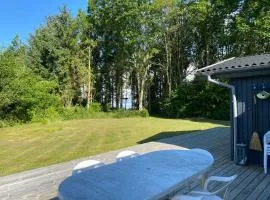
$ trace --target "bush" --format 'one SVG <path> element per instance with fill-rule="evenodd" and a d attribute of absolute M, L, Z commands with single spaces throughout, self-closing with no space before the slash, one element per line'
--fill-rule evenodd
<path fill-rule="evenodd" d="M 19 124 L 22 124 L 22 122 L 17 120 L 18 121 L 14 120 L 10 120 L 12 119 L 6 120 L 7 119 L 3 120 L 0 120 L 0 128 L 2 128 L 12 126 Z"/>
<path fill-rule="evenodd" d="M 60 115 L 63 120 L 79 119 L 83 118 L 87 118 L 88 114 L 89 111 L 85 108 L 77 106 L 73 106 L 75 107 L 70 107 L 66 108 L 64 107 L 59 110 Z"/>
<path fill-rule="evenodd" d="M 60 109 L 58 111 L 60 115 L 63 120 L 80 119 L 93 118 L 98 117 L 96 118 L 101 117 L 105 115 L 105 113 L 101 112 L 101 104 L 97 103 L 92 103 L 89 108 L 88 110 L 87 108 L 80 106 L 76 106 L 67 108 L 63 107 Z"/>
<path fill-rule="evenodd" d="M 118 118 L 122 118 L 137 117 L 149 117 L 149 114 L 147 110 L 145 109 L 141 110 L 143 111 L 133 110 L 129 110 L 120 109 L 113 111 L 113 115 L 114 113 L 113 117 Z"/>
<path fill-rule="evenodd" d="M 102 106 L 102 110 L 105 112 L 111 112 L 112 111 L 112 107 L 111 103 L 106 103 L 108 104 L 103 104 Z"/>
<path fill-rule="evenodd" d="M 37 106 L 35 109 L 29 110 L 27 115 L 31 116 L 31 122 L 39 122 L 46 123 L 51 121 L 60 120 L 84 119 L 93 118 L 118 118 L 141 117 L 148 117 L 149 115 L 148 111 L 145 109 L 141 110 L 143 111 L 133 110 L 127 110 L 121 109 L 110 112 L 102 112 L 101 109 L 101 104 L 97 103 L 93 103 L 88 110 L 87 108 L 80 106 L 68 107 L 50 107 L 43 109 L 39 109 Z M 0 128 L 2 127 L 11 126 L 15 124 L 22 123 L 22 121 L 18 120 L 11 115 L 10 114 L 10 119 L 6 116 L 5 120 L 0 120 Z"/>
<path fill-rule="evenodd" d="M 229 120 L 229 107 L 230 103 L 229 92 L 226 88 L 219 87 L 215 85 L 207 83 L 197 82 L 192 83 L 185 83 L 181 85 L 178 89 L 172 92 L 171 96 L 163 100 L 160 104 L 160 110 L 162 115 L 167 117 L 176 118 L 183 117 L 181 118 L 188 117 L 199 117 L 215 119 L 220 120 Z"/>
<path fill-rule="evenodd" d="M 0 120 L 0 128 L 7 127 L 7 126 L 11 126 L 12 124 L 12 122 L 15 123 L 12 121 L 10 121 Z"/>
<path fill-rule="evenodd" d="M 52 107 L 50 107 L 44 110 L 38 110 L 32 111 L 32 120 L 30 121 L 35 122 L 46 122 L 53 121 L 61 119 L 61 118 L 56 108 Z"/>
<path fill-rule="evenodd" d="M 140 116 L 143 117 L 149 117 L 149 113 L 147 109 L 144 108 L 141 112 L 140 110 Z"/>
<path fill-rule="evenodd" d="M 0 128 L 2 128 L 6 126 L 6 123 L 2 120 L 0 120 Z"/>
<path fill-rule="evenodd" d="M 102 111 L 102 107 L 100 103 L 97 103 L 95 102 L 91 104 L 89 108 L 90 111 L 93 112 L 101 112 Z"/>
<path fill-rule="evenodd" d="M 39 76 L 33 73 L 33 71 L 29 68 L 25 67 L 25 62 L 17 56 L 15 52 L 8 50 L 1 56 L 0 63 L 0 119 L 6 121 L 22 122 L 26 122 L 34 120 L 42 120 L 48 115 L 52 115 L 51 111 L 46 109 L 60 106 L 61 102 L 59 97 L 55 91 L 57 87 L 57 83 L 53 81 L 48 81 L 43 79 Z"/>

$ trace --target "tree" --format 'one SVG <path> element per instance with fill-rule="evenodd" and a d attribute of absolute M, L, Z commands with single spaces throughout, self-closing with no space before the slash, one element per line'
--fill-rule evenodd
<path fill-rule="evenodd" d="M 136 6 L 136 2 L 128 0 L 123 1 L 104 0 L 100 1 L 89 1 L 88 13 L 89 17 L 89 22 L 93 27 L 95 32 L 94 37 L 97 41 L 96 55 L 95 59 L 96 79 L 96 87 L 99 92 L 98 99 L 105 104 L 109 103 L 117 108 L 122 107 L 122 100 L 123 88 L 126 80 L 125 77 L 130 75 L 130 63 L 129 61 L 131 53 L 130 47 L 127 43 L 127 37 L 129 34 L 128 26 L 130 25 L 130 13 Z"/>
<path fill-rule="evenodd" d="M 237 55 L 249 55 L 263 53 L 270 51 L 270 43 L 269 45 L 270 33 L 270 2 L 268 1 L 256 1 L 252 0 L 248 1 L 243 1 L 239 10 L 239 14 L 235 18 L 235 32 L 234 30 L 236 41 L 235 39 L 234 52 Z"/>
<path fill-rule="evenodd" d="M 25 47 L 20 41 L 18 36 L 13 41 L 11 46 L 0 55 L 0 113 L 1 119 L 19 121 L 30 121 L 32 118 L 34 113 L 51 107 L 56 107 L 60 105 L 59 98 L 54 92 L 55 86 L 54 82 L 50 81 L 43 80 L 38 76 L 33 73 L 26 65 Z"/>
<path fill-rule="evenodd" d="M 137 97 L 138 105 L 138 109 L 142 111 L 145 98 L 147 96 L 146 91 L 147 88 L 146 85 L 148 79 L 151 83 L 150 74 L 150 70 L 153 65 L 152 59 L 154 55 L 158 53 L 158 49 L 156 48 L 158 40 L 158 33 L 157 24 L 158 16 L 156 10 L 154 6 L 151 2 L 147 1 L 141 1 L 137 8 L 131 11 L 132 17 L 128 20 L 134 20 L 129 22 L 129 26 L 128 29 L 129 35 L 126 36 L 127 40 L 127 45 L 130 46 L 133 51 L 131 54 L 130 60 L 132 64 L 132 68 L 131 69 L 134 73 L 136 78 L 137 88 L 136 86 L 137 91 L 138 99 Z"/>
<path fill-rule="evenodd" d="M 48 17 L 47 21 L 30 37 L 29 48 L 24 47 L 18 52 L 17 59 L 22 58 L 22 54 L 30 58 L 23 64 L 28 67 L 37 75 L 48 81 L 54 81 L 56 85 L 56 90 L 65 106 L 82 105 L 89 108 L 92 101 L 97 101 L 103 104 L 106 109 L 109 105 L 117 109 L 123 107 L 123 94 L 125 90 L 131 90 L 133 102 L 133 107 L 140 110 L 144 107 L 160 110 L 162 103 L 186 86 L 185 77 L 191 67 L 195 69 L 207 66 L 228 57 L 260 53 L 269 51 L 269 22 L 269 2 L 264 0 L 259 2 L 254 0 L 221 0 L 181 1 L 141 0 L 137 1 L 127 0 L 89 0 L 87 13 L 79 11 L 76 17 L 72 17 L 67 8 L 63 7 L 57 15 Z M 16 39 L 13 44 L 19 43 Z"/>
<path fill-rule="evenodd" d="M 94 80 L 94 76 L 92 66 L 92 54 L 93 50 L 96 46 L 96 42 L 93 38 L 93 29 L 92 25 L 89 21 L 88 17 L 86 13 L 80 10 L 79 11 L 76 19 L 78 34 L 78 38 L 77 43 L 79 52 L 81 55 L 81 61 L 85 63 L 85 66 L 87 66 L 87 77 L 82 84 L 84 89 L 86 89 L 86 105 L 88 109 L 93 100 Z"/>
<path fill-rule="evenodd" d="M 46 79 L 53 80 L 58 83 L 58 91 L 63 101 L 64 105 L 68 107 L 72 105 L 81 104 L 85 96 L 81 93 L 85 88 L 87 91 L 87 95 L 86 97 L 88 106 L 90 104 L 93 88 L 92 79 L 93 79 L 91 67 L 89 67 L 88 61 L 89 59 L 88 48 L 94 46 L 94 42 L 89 37 L 89 26 L 87 21 L 87 17 L 81 10 L 78 15 L 77 18 L 73 19 L 66 7 L 63 7 L 58 15 L 48 18 L 46 25 L 43 26 L 36 30 L 35 34 L 31 36 L 29 43 L 30 45 L 29 55 L 32 69 Z"/>

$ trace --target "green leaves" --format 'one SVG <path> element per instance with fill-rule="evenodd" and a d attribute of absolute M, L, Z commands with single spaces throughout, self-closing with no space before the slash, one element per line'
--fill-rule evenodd
<path fill-rule="evenodd" d="M 242 55 L 246 55 L 257 54 L 265 52 L 269 52 L 270 48 L 269 44 L 270 34 L 269 35 L 270 27 L 269 25 L 270 21 L 269 14 L 270 16 L 270 5 L 269 1 L 256 1 L 252 0 L 250 1 L 244 1 L 241 9 L 236 17 L 236 32 L 238 39 L 236 44 L 238 53 Z"/>
<path fill-rule="evenodd" d="M 229 91 L 225 89 L 208 83 L 195 82 L 193 83 L 185 83 L 180 86 L 177 90 L 173 91 L 171 95 L 162 102 L 160 106 L 161 110 L 161 114 L 162 114 L 168 117 L 199 117 L 227 120 L 229 119 Z"/>
<path fill-rule="evenodd" d="M 31 111 L 37 109 L 41 110 L 50 107 L 55 107 L 60 106 L 60 102 L 58 97 L 55 93 L 55 88 L 56 84 L 54 82 L 42 80 L 39 76 L 34 75 L 30 69 L 26 67 L 22 61 L 24 60 L 24 57 L 20 57 L 18 53 L 23 47 L 19 46 L 17 49 L 11 48 L 3 53 L 0 60 L 0 113 L 1 119 L 11 119 L 17 121 L 30 121 L 32 117 L 31 115 Z"/>
<path fill-rule="evenodd" d="M 29 43 L 30 43 L 29 55 L 30 59 L 30 65 L 34 72 L 40 75 L 45 79 L 55 81 L 57 84 L 57 88 L 58 92 L 62 98 L 63 103 L 66 107 L 70 105 L 80 103 L 82 100 L 81 88 L 88 83 L 88 62 L 89 58 L 88 51 L 88 47 L 94 48 L 95 42 L 89 37 L 91 32 L 87 16 L 83 11 L 79 12 L 77 17 L 73 18 L 66 7 L 63 7 L 58 15 L 48 17 L 46 25 L 36 30 L 35 34 L 31 36 Z M 91 74 L 91 80 L 93 77 Z"/>
<path fill-rule="evenodd" d="M 184 116 L 190 113 L 196 116 L 215 116 L 210 113 L 218 113 L 217 108 L 221 101 L 220 96 L 225 93 L 209 86 L 201 87 L 199 83 L 194 85 L 184 84 L 185 76 L 190 72 L 189 68 L 200 68 L 228 57 L 251 54 L 257 54 L 270 51 L 270 4 L 268 0 L 210 0 L 191 1 L 161 0 L 88 0 L 88 13 L 80 10 L 74 18 L 66 7 L 61 8 L 58 14 L 48 17 L 45 24 L 39 27 L 31 36 L 27 46 L 22 44 L 18 36 L 14 39 L 11 46 L 0 53 L 0 110 L 7 115 L 29 120 L 33 115 L 37 116 L 38 109 L 45 109 L 54 116 L 54 108 L 50 110 L 50 104 L 56 107 L 61 104 L 67 107 L 78 105 L 90 108 L 92 100 L 117 108 L 123 107 L 124 98 L 127 94 L 132 101 L 132 107 L 141 109 L 146 105 L 153 113 L 161 109 L 175 116 Z M 204 106 L 197 111 L 191 109 L 202 104 Z M 212 102 L 208 107 L 202 101 Z"/>

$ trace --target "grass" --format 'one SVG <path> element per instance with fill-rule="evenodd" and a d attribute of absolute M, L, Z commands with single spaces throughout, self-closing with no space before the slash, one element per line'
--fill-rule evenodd
<path fill-rule="evenodd" d="M 62 121 L 46 124 L 33 124 L 23 125 L 7 128 L 0 129 L 0 176 L 6 175 L 22 171 L 45 166 L 82 157 L 88 156 L 133 145 L 140 143 L 147 142 L 188 132 L 197 130 L 201 130 L 224 125 L 224 123 L 217 121 L 195 120 L 163 119 L 150 117 L 148 118 L 133 118 L 111 119 L 92 119 L 78 120 Z"/>

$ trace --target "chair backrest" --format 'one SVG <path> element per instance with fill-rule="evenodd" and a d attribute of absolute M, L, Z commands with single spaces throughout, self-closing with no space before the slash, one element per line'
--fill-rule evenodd
<path fill-rule="evenodd" d="M 212 159 L 213 162 L 214 160 L 214 159 L 213 155 L 209 152 L 203 149 L 197 148 L 192 149 L 190 150 L 193 151 L 201 153 L 208 156 Z"/>
<path fill-rule="evenodd" d="M 237 177 L 237 175 L 233 175 L 233 176 L 228 177 L 212 176 L 207 179 L 205 183 L 204 188 L 206 190 L 208 190 L 208 186 L 210 182 L 214 181 L 223 182 L 225 183 L 222 187 L 217 190 L 213 192 L 211 191 L 213 194 L 218 194 L 222 192 L 224 192 L 224 199 L 226 199 L 228 191 L 229 186 Z"/>
<path fill-rule="evenodd" d="M 267 146 L 265 145 L 270 143 L 270 132 L 269 130 L 266 134 L 265 132 L 264 139 L 264 146 Z"/>
<path fill-rule="evenodd" d="M 87 170 L 96 168 L 104 165 L 105 164 L 100 161 L 94 160 L 86 160 L 84 161 L 83 161 L 79 163 L 73 168 L 72 175 L 78 174 L 82 172 Z"/>
<path fill-rule="evenodd" d="M 129 150 L 124 150 L 126 151 L 121 151 L 121 152 L 117 154 L 116 159 L 118 161 L 120 161 L 131 158 L 138 156 L 139 154 L 133 151 Z"/>

